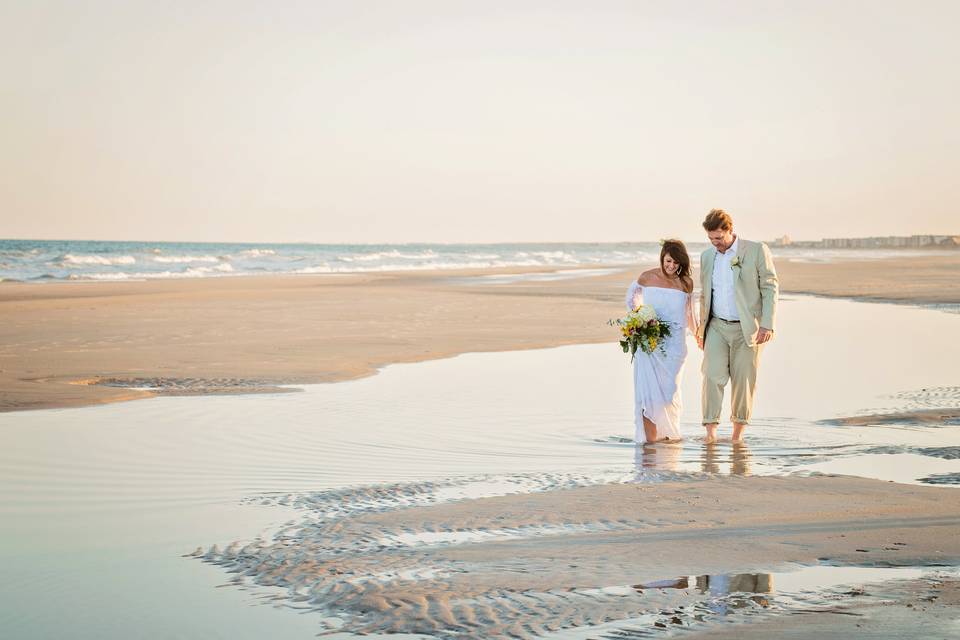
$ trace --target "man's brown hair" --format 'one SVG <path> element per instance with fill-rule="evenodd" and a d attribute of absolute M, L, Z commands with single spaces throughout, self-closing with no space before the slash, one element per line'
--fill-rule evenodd
<path fill-rule="evenodd" d="M 730 215 L 726 213 L 723 209 L 715 209 L 711 210 L 704 220 L 703 225 L 704 229 L 709 232 L 718 230 L 730 231 L 733 227 L 733 221 Z"/>

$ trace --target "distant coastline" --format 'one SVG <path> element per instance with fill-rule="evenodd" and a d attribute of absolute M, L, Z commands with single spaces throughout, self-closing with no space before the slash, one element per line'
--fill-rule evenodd
<path fill-rule="evenodd" d="M 848 238 L 827 238 L 816 241 L 792 241 L 789 236 L 783 236 L 772 241 L 771 245 L 780 248 L 817 249 L 951 249 L 960 248 L 960 235 L 913 235 L 911 236 L 895 236 Z"/>

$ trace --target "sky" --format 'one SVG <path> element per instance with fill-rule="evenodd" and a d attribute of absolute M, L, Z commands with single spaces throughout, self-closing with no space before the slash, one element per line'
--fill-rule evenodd
<path fill-rule="evenodd" d="M 949 1 L 615 1 L 449 0 L 230 2 L 0 0 L 0 238 L 301 242 L 396 242 L 644 241 L 665 237 L 702 240 L 702 218 L 712 206 L 728 210 L 740 234 L 759 239 L 960 233 L 960 73 L 959 2 Z"/>

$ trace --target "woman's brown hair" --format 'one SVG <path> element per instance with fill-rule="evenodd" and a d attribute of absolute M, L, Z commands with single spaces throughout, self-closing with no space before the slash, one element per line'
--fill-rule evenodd
<path fill-rule="evenodd" d="M 685 291 L 690 294 L 693 290 L 693 281 L 689 255 L 683 242 L 679 240 L 671 239 L 663 241 L 660 256 L 660 266 L 663 270 L 664 258 L 668 254 L 678 265 L 677 276 L 679 277 Z"/>

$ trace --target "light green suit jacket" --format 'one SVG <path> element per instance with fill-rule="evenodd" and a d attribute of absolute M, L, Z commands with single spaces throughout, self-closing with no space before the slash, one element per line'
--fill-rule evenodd
<path fill-rule="evenodd" d="M 737 255 L 733 262 L 735 302 L 746 343 L 753 347 L 756 343 L 756 335 L 760 327 L 775 331 L 775 317 L 779 286 L 772 256 L 768 246 L 761 242 L 754 242 L 739 238 Z M 703 340 L 711 317 L 713 269 L 717 250 L 712 247 L 702 253 L 700 261 L 701 293 L 699 337 Z"/>

